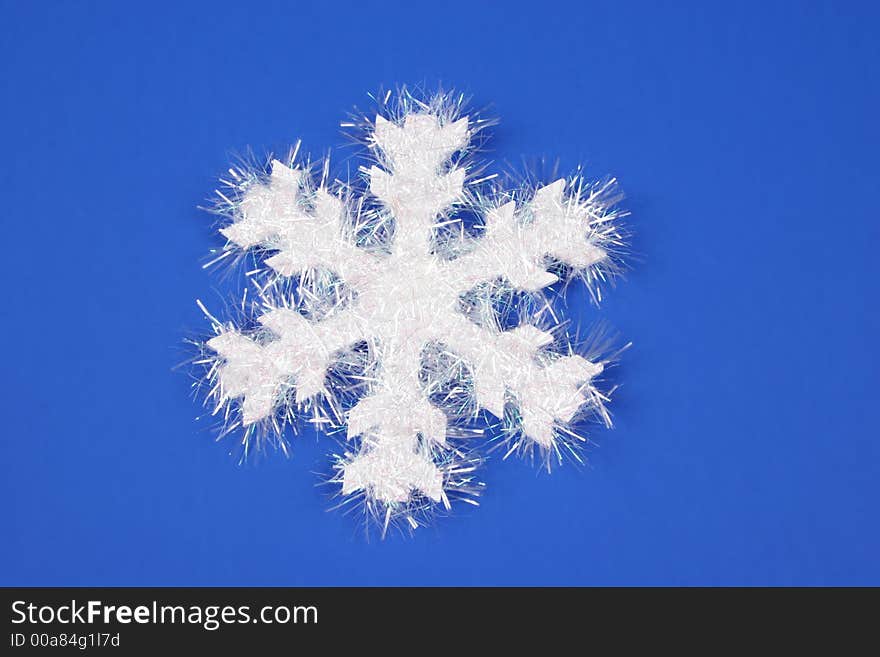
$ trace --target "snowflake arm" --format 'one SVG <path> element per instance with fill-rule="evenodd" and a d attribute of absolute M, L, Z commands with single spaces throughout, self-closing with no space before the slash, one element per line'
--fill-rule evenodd
<path fill-rule="evenodd" d="M 364 338 L 352 313 L 344 310 L 322 321 L 310 321 L 291 308 L 277 307 L 260 316 L 258 321 L 276 337 L 270 342 L 263 344 L 233 328 L 224 331 L 207 342 L 207 346 L 224 359 L 219 371 L 220 401 L 242 398 L 242 423 L 249 426 L 271 415 L 276 404 L 293 385 L 296 389 L 296 400 L 299 404 L 322 391 L 327 370 L 337 352 Z"/>
<path fill-rule="evenodd" d="M 264 182 L 254 181 L 245 189 L 233 223 L 220 231 L 229 241 L 229 247 L 245 250 L 259 248 L 278 252 L 265 259 L 265 263 L 283 277 L 298 276 L 309 270 L 324 269 L 334 272 L 350 284 L 355 285 L 375 274 L 377 259 L 356 246 L 350 235 L 350 227 L 345 206 L 339 198 L 323 186 L 309 193 L 307 177 L 303 169 L 289 167 L 277 160 L 273 160 L 268 180 Z"/>
<path fill-rule="evenodd" d="M 461 198 L 465 176 L 465 169 L 456 167 L 447 172 L 439 173 L 440 168 L 454 152 L 465 147 L 468 142 L 468 117 L 442 126 L 434 115 L 426 114 L 409 114 L 401 127 L 377 115 L 373 137 L 374 146 L 388 170 L 373 165 L 369 171 L 370 190 L 391 212 L 396 221 L 395 250 L 398 254 L 411 253 L 425 256 L 430 249 L 433 225 L 437 215 Z"/>
<path fill-rule="evenodd" d="M 547 271 L 550 260 L 564 263 L 576 271 L 584 271 L 606 264 L 610 258 L 606 228 L 618 215 L 609 208 L 609 191 L 613 188 L 614 180 L 590 190 L 584 198 L 579 188 L 566 194 L 566 180 L 560 179 L 537 190 L 532 200 L 519 210 L 513 200 L 491 209 L 486 214 L 484 235 L 476 241 L 471 252 L 451 262 L 447 267 L 452 280 L 460 292 L 465 292 L 484 281 L 503 278 L 516 288 L 527 291 L 538 291 L 557 282 L 557 276 Z"/>
<path fill-rule="evenodd" d="M 497 417 L 502 419 L 507 402 L 512 402 L 519 413 L 522 433 L 546 450 L 553 447 L 558 426 L 568 424 L 583 407 L 595 401 L 591 381 L 604 370 L 603 363 L 594 363 L 578 355 L 553 356 L 544 349 L 554 341 L 553 334 L 530 325 L 524 325 L 506 332 L 481 327 L 462 318 L 457 328 L 447 339 L 448 346 L 470 366 L 474 382 L 474 392 L 477 404 Z"/>
<path fill-rule="evenodd" d="M 369 395 L 360 400 L 350 411 L 348 419 L 348 437 L 364 436 L 359 453 L 344 466 L 343 495 L 362 490 L 388 504 L 408 502 L 415 491 L 437 502 L 443 500 L 443 474 L 434 462 L 433 447 L 445 445 L 447 421 L 443 412 L 429 403 L 418 380 L 420 350 L 411 347 L 395 348 L 401 345 L 390 345 L 384 349 L 380 374 Z"/>

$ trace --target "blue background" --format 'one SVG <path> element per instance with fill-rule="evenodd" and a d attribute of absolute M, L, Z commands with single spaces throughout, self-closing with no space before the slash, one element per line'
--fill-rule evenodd
<path fill-rule="evenodd" d="M 880 103 L 877 4 L 868 2 L 634 3 L 331 2 L 97 3 L 13 2 L 0 2 L 0 62 L 4 257 L 0 585 L 672 584 L 880 584 L 878 339 Z M 440 82 L 467 92 L 502 119 L 491 144 L 496 163 L 536 156 L 558 157 L 563 172 L 585 163 L 592 175 L 617 174 L 628 196 L 640 261 L 598 312 L 574 292 L 567 312 L 584 326 L 601 316 L 635 344 L 619 369 L 614 431 L 596 430 L 587 468 L 563 467 L 548 477 L 522 461 L 493 458 L 483 472 L 488 488 L 480 509 L 464 509 L 409 538 L 366 542 L 355 519 L 326 511 L 329 505 L 314 473 L 327 470 L 326 442 L 307 432 L 296 440 L 294 456 L 238 467 L 197 416 L 186 376 L 170 369 L 184 357 L 182 338 L 209 328 L 193 300 L 201 297 L 217 308 L 224 287 L 199 264 L 220 242 L 199 209 L 235 151 L 279 148 L 301 137 L 312 154 L 344 143 L 337 123 L 381 85 Z"/>

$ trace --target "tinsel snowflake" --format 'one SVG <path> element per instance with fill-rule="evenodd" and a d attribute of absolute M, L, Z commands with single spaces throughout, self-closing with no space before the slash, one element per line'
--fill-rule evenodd
<path fill-rule="evenodd" d="M 359 134 L 373 162 L 353 183 L 329 180 L 329 161 L 316 168 L 298 159 L 298 146 L 283 160 L 273 159 L 267 168 L 242 166 L 231 170 L 216 210 L 226 218 L 220 231 L 228 242 L 215 260 L 244 255 L 257 264 L 249 271 L 252 305 L 242 300 L 240 322 L 220 322 L 203 307 L 217 334 L 202 344 L 211 411 L 223 419 L 223 434 L 239 430 L 245 453 L 267 440 L 287 451 L 286 429 L 303 416 L 329 433 L 345 432 L 331 481 L 340 486 L 344 504 L 359 498 L 384 527 L 395 517 L 417 528 L 419 513 L 439 504 L 448 509 L 452 498 L 474 502 L 482 487 L 474 474 L 480 459 L 471 448 L 481 419 L 497 418 L 495 437 L 504 441 L 505 453 L 537 453 L 548 462 L 570 452 L 585 438 L 574 429 L 585 415 L 596 415 L 610 427 L 606 395 L 596 387 L 610 356 L 573 346 L 544 289 L 575 277 L 585 282 L 597 302 L 601 298 L 600 285 L 619 270 L 622 241 L 614 179 L 589 184 L 580 176 L 510 191 L 499 189 L 496 176 L 486 176 L 473 157 L 486 121 L 464 116 L 462 98 L 442 93 L 422 101 L 405 91 L 382 98 L 377 117 L 342 124 Z"/>

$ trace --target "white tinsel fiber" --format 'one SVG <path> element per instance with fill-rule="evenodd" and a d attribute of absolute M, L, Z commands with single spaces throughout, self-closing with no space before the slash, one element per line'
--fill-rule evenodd
<path fill-rule="evenodd" d="M 363 125 L 373 165 L 362 169 L 366 189 L 328 180 L 326 164 L 320 183 L 294 153 L 285 161 L 272 160 L 268 173 L 233 168 L 221 209 L 228 222 L 220 231 L 228 242 L 220 257 L 248 252 L 260 263 L 250 274 L 256 294 L 256 329 L 213 319 L 216 335 L 204 344 L 215 413 L 224 415 L 227 430 L 242 428 L 245 447 L 256 436 L 271 435 L 284 447 L 286 421 L 310 413 L 314 422 L 328 430 L 343 428 L 348 446 L 337 465 L 341 494 L 365 499 L 369 509 L 386 521 L 399 512 L 415 527 L 414 511 L 439 502 L 448 508 L 450 496 L 472 499 L 479 489 L 473 475 L 475 459 L 467 455 L 467 425 L 483 410 L 507 424 L 511 451 L 536 449 L 547 456 L 581 438 L 572 427 L 579 417 L 593 412 L 610 424 L 596 381 L 608 360 L 575 351 L 562 330 L 546 319 L 557 316 L 541 291 L 557 282 L 561 271 L 584 280 L 598 300 L 598 284 L 615 271 L 621 241 L 613 180 L 598 184 L 560 179 L 530 191 L 485 189 L 492 176 L 477 178 L 471 143 L 484 123 L 461 114 L 460 103 L 443 94 L 422 103 L 403 91 L 396 109 Z M 531 300 L 519 326 L 505 330 L 500 319 L 516 298 Z M 465 211 L 480 216 L 477 228 L 467 231 L 457 215 Z"/>

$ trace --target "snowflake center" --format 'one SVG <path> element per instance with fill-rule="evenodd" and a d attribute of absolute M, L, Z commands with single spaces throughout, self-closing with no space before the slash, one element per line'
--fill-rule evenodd
<path fill-rule="evenodd" d="M 419 342 L 419 348 L 426 342 L 438 338 L 444 327 L 444 319 L 457 313 L 458 296 L 455 289 L 443 282 L 439 259 L 426 255 L 394 254 L 387 259 L 381 272 L 374 278 L 363 283 L 353 310 L 362 320 L 365 330 L 387 343 L 396 342 Z"/>

